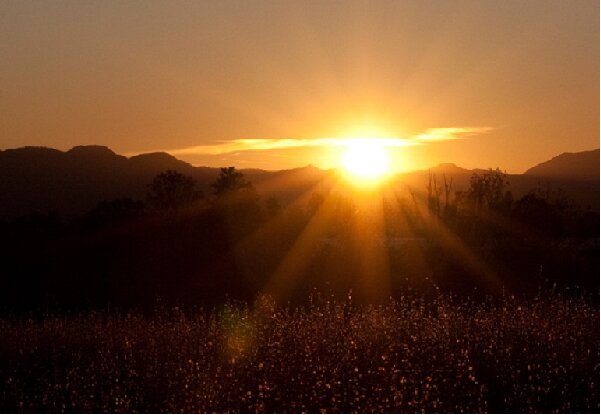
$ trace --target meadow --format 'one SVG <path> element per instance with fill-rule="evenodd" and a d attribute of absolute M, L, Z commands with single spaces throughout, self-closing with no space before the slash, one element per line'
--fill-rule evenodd
<path fill-rule="evenodd" d="M 599 412 L 599 308 L 589 299 L 549 292 L 527 300 L 508 295 L 495 299 L 473 299 L 441 293 L 430 298 L 406 293 L 381 305 L 356 305 L 351 296 L 342 299 L 314 294 L 304 306 L 278 306 L 266 296 L 251 306 L 233 301 L 208 311 L 163 307 L 150 314 L 105 311 L 30 317 L 3 317 L 0 321 L 0 411 L 5 412 L 431 412 Z"/>

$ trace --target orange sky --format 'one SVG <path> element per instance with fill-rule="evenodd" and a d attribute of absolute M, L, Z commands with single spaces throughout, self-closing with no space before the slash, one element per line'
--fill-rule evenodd
<path fill-rule="evenodd" d="M 599 4 L 595 1 L 322 1 L 309 2 L 291 1 L 85 1 L 38 2 L 0 1 L 0 149 L 36 144 L 64 149 L 81 144 L 105 144 L 117 152 L 129 154 L 157 150 L 172 151 L 177 157 L 199 165 L 253 167 L 276 169 L 313 164 L 330 168 L 340 150 L 326 139 L 350 136 L 372 136 L 392 138 L 407 145 L 393 147 L 396 170 L 423 168 L 442 162 L 454 162 L 465 167 L 499 167 L 516 173 L 562 152 L 599 148 Z M 435 132 L 435 139 L 423 139 Z"/>

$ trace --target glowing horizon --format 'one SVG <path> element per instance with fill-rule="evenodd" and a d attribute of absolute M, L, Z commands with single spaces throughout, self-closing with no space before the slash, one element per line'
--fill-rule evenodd
<path fill-rule="evenodd" d="M 367 130 L 363 129 L 342 137 L 312 138 L 255 139 L 239 139 L 217 143 L 171 149 L 158 149 L 144 152 L 164 152 L 184 158 L 194 155 L 226 156 L 231 155 L 240 156 L 247 152 L 267 152 L 271 150 L 281 150 L 307 148 L 326 149 L 334 152 L 322 163 L 307 159 L 292 168 L 312 164 L 324 168 L 338 167 L 341 154 L 346 148 L 359 142 L 369 141 L 373 145 L 384 148 L 397 149 L 416 146 L 424 146 L 432 143 L 464 139 L 490 133 L 495 128 L 479 126 L 481 127 L 456 127 L 434 128 L 406 137 L 396 137 L 390 134 L 378 134 L 376 129 Z M 394 165 L 397 157 L 393 151 L 389 151 L 389 156 Z M 407 171 L 409 168 L 392 168 L 393 172 Z M 135 155 L 141 153 L 130 153 L 126 155 Z"/>

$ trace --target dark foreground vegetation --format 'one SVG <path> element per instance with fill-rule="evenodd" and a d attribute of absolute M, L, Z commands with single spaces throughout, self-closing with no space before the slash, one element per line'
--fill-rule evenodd
<path fill-rule="evenodd" d="M 146 200 L 128 198 L 103 201 L 84 216 L 63 217 L 58 213 L 36 213 L 0 223 L 0 410 L 12 412 L 469 412 L 599 412 L 599 212 L 574 205 L 557 189 L 536 189 L 516 199 L 507 188 L 506 177 L 499 170 L 474 173 L 466 190 L 453 189 L 452 178 L 431 176 L 420 190 L 389 185 L 374 197 L 327 183 L 287 204 L 270 195 L 259 195 L 251 183 L 235 168 L 223 168 L 209 195 L 203 193 L 192 178 L 174 171 L 163 171 L 149 185 Z"/>
<path fill-rule="evenodd" d="M 385 300 L 390 293 L 409 288 L 423 292 L 431 291 L 433 282 L 445 292 L 463 294 L 477 288 L 479 292 L 498 295 L 504 290 L 535 295 L 540 285 L 567 287 L 577 292 L 599 293 L 599 212 L 575 205 L 558 189 L 538 188 L 519 198 L 513 197 L 504 174 L 497 170 L 474 174 L 467 190 L 454 189 L 452 177 L 431 175 L 422 187 L 412 189 L 391 183 L 369 201 L 365 193 L 348 191 L 333 179 L 289 204 L 269 195 L 259 195 L 250 182 L 232 167 L 222 169 L 209 194 L 202 193 L 192 178 L 171 170 L 160 174 L 149 184 L 146 200 L 120 199 L 103 201 L 84 216 L 64 217 L 59 214 L 36 213 L 0 223 L 0 312 L 99 310 L 108 308 L 152 310 L 157 298 L 172 305 L 207 306 L 222 304 L 226 298 L 250 302 L 260 293 L 280 294 L 286 300 L 305 300 L 313 287 L 335 291 L 340 297 L 353 288 L 356 299 L 371 303 L 376 295 Z M 363 297 L 370 288 L 379 290 Z"/>
<path fill-rule="evenodd" d="M 3 318 L 0 322 L 0 410 L 11 412 L 372 412 L 599 412 L 599 311 L 588 300 L 549 293 L 527 301 L 508 296 L 483 302 L 441 294 L 429 299 L 408 295 L 379 306 L 358 306 L 351 301 L 315 296 L 305 307 L 279 307 L 263 296 L 252 308 L 231 302 L 210 312 L 187 312 L 172 308 L 157 309 L 154 315 L 94 313 L 26 319 Z"/>

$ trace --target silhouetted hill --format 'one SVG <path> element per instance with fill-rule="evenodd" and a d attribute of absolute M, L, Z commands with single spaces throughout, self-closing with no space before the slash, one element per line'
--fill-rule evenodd
<path fill-rule="evenodd" d="M 28 147 L 0 151 L 0 192 L 3 200 L 0 209 L 0 217 L 14 217 L 37 211 L 41 212 L 58 211 L 64 214 L 78 214 L 87 211 L 101 201 L 120 197 L 145 198 L 147 185 L 158 172 L 169 169 L 177 169 L 189 174 L 194 168 L 190 165 L 164 153 L 159 155 L 152 154 L 129 158 L 116 154 L 105 146 L 77 146 L 66 152 L 42 147 Z"/>
<path fill-rule="evenodd" d="M 149 153 L 132 156 L 129 160 L 132 168 L 141 171 L 147 171 L 151 172 L 169 170 L 177 170 L 183 172 L 190 172 L 193 168 L 193 166 L 186 162 L 182 161 L 167 153 L 163 152 L 157 152 L 153 153 Z"/>
<path fill-rule="evenodd" d="M 459 167 L 453 163 L 442 163 L 426 170 L 419 170 L 398 175 L 402 183 L 419 192 L 425 192 L 430 176 L 435 177 L 437 182 L 436 184 L 438 187 L 443 186 L 445 178 L 449 184 L 452 180 L 453 189 L 457 190 L 466 190 L 469 186 L 470 178 L 475 172 L 484 171 L 478 169 L 472 170 Z"/>
<path fill-rule="evenodd" d="M 531 176 L 550 178 L 575 179 L 582 180 L 599 180 L 600 168 L 600 149 L 575 153 L 564 153 L 527 170 L 524 174 Z"/>
<path fill-rule="evenodd" d="M 438 165 L 429 169 L 428 171 L 434 174 L 442 175 L 443 174 L 451 176 L 460 175 L 472 175 L 472 170 L 467 169 L 460 167 L 453 163 L 442 163 Z"/>
<path fill-rule="evenodd" d="M 115 153 L 106 146 L 77 146 L 66 152 L 45 147 L 27 147 L 0 151 L 0 218 L 10 218 L 36 212 L 56 211 L 66 215 L 86 213 L 101 201 L 127 197 L 144 201 L 148 191 L 148 185 L 156 175 L 165 170 L 176 170 L 195 179 L 200 189 L 208 196 L 212 193 L 211 183 L 217 178 L 220 169 L 208 167 L 196 167 L 167 153 L 150 153 L 127 157 Z M 559 189 L 581 206 L 598 210 L 599 190 L 599 150 L 573 154 L 564 154 L 530 169 L 524 175 L 508 175 L 508 180 L 516 198 L 532 190 L 550 188 Z M 287 170 L 271 171 L 256 169 L 241 170 L 263 197 L 276 196 L 283 204 L 309 197 L 314 192 L 325 191 L 332 176 L 331 172 L 311 166 Z M 398 183 L 412 188 L 419 192 L 424 192 L 430 174 L 437 176 L 437 186 L 443 186 L 443 178 L 453 182 L 453 190 L 467 190 L 472 174 L 485 170 L 461 168 L 451 163 L 444 163 L 429 169 L 398 175 Z"/>
<path fill-rule="evenodd" d="M 578 153 L 565 153 L 530 169 L 523 174 L 507 174 L 506 179 L 509 184 L 508 188 L 516 200 L 529 192 L 546 193 L 550 192 L 557 196 L 563 196 L 575 203 L 577 207 L 599 211 L 599 150 L 594 150 Z M 452 163 L 443 163 L 429 169 L 411 172 L 399 175 L 400 181 L 417 192 L 425 192 L 430 175 L 436 176 L 436 186 L 441 187 L 446 179 L 449 184 L 452 180 L 453 191 L 464 191 L 469 188 L 472 175 L 485 173 L 487 169 L 467 169 L 459 167 Z"/>
<path fill-rule="evenodd" d="M 101 201 L 127 197 L 144 200 L 148 190 L 148 185 L 157 174 L 166 170 L 176 170 L 195 179 L 200 189 L 210 195 L 212 191 L 211 184 L 219 175 L 219 168 L 193 166 L 166 153 L 150 153 L 127 157 L 116 154 L 106 146 L 77 146 L 65 152 L 46 147 L 26 147 L 0 151 L 0 218 L 8 218 L 25 215 L 34 212 L 45 212 L 56 211 L 68 215 L 85 213 Z M 261 193 L 278 196 L 287 201 L 319 182 L 323 176 L 323 171 L 313 167 L 273 172 L 255 169 L 242 170 L 247 177 Z"/>
<path fill-rule="evenodd" d="M 117 159 L 122 160 L 126 159 L 126 157 L 118 155 L 111 150 L 107 146 L 93 145 L 86 146 L 76 146 L 65 153 L 81 160 L 88 160 L 94 162 L 112 161 Z"/>

